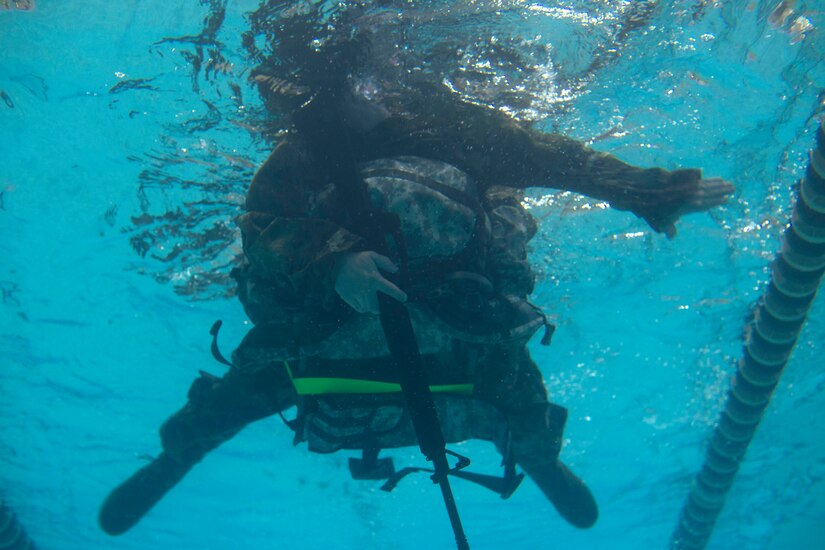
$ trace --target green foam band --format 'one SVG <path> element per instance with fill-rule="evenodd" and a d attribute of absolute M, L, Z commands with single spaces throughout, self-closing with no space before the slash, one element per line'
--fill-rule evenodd
<path fill-rule="evenodd" d="M 303 395 L 348 394 L 375 394 L 398 393 L 402 392 L 400 384 L 396 383 L 357 379 L 316 377 L 318 378 L 294 378 L 293 383 L 297 393 Z M 449 393 L 467 395 L 472 395 L 474 384 L 448 384 L 446 385 L 431 385 L 430 390 L 434 393 Z"/>
<path fill-rule="evenodd" d="M 360 379 L 328 377 L 294 377 L 288 362 L 283 363 L 296 391 L 300 395 L 354 394 L 376 394 L 401 393 L 402 389 L 399 383 Z M 464 383 L 460 384 L 449 384 L 431 385 L 430 390 L 434 393 L 446 393 L 464 395 L 472 395 L 474 388 L 473 383 Z"/>

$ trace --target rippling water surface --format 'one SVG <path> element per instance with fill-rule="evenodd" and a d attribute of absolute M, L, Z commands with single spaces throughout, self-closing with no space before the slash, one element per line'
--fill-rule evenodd
<path fill-rule="evenodd" d="M 208 328 L 217 317 L 226 323 L 221 337 L 228 349 L 249 329 L 227 275 L 241 251 L 234 223 L 250 177 L 277 139 L 278 120 L 268 120 L 249 76 L 255 65 L 241 37 L 256 24 L 252 0 L 76 2 L 0 2 L 0 288 L 2 295 L 0 346 L 0 490 L 40 548 L 387 548 L 450 547 L 452 536 L 437 492 L 424 477 L 406 481 L 391 495 L 349 478 L 344 453 L 320 457 L 290 445 L 291 432 L 276 419 L 259 423 L 211 455 L 134 530 L 115 540 L 100 533 L 95 521 L 98 506 L 110 488 L 159 450 L 156 429 L 181 403 L 198 369 L 222 373 L 209 356 Z M 737 183 L 736 197 L 725 207 L 681 220 L 675 240 L 652 234 L 640 220 L 575 195 L 534 190 L 526 200 L 541 224 L 531 252 L 541 278 L 534 298 L 559 324 L 552 347 L 534 349 L 554 399 L 571 410 L 563 456 L 590 485 L 602 508 L 596 528 L 580 533 L 562 522 L 529 481 L 508 502 L 456 481 L 455 490 L 472 548 L 666 548 L 741 352 L 744 322 L 762 290 L 825 106 L 825 14 L 814 1 L 417 2 L 402 6 L 408 24 L 390 27 L 423 65 L 466 100 L 500 109 L 549 131 L 566 133 L 635 164 L 670 168 L 694 166 Z M 825 313 L 820 297 L 739 474 L 711 543 L 712 548 L 818 548 L 825 535 L 823 419 Z M 484 444 L 462 446 L 482 468 L 496 469 L 498 455 Z M 420 463 L 415 448 L 394 453 L 399 463 Z M 302 5 L 272 2 L 268 17 Z M 385 25 L 387 13 L 361 24 Z"/>

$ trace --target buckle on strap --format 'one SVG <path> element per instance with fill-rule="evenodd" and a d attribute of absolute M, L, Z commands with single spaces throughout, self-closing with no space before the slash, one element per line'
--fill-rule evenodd
<path fill-rule="evenodd" d="M 469 472 L 464 470 L 470 463 L 470 459 L 452 451 L 445 450 L 449 454 L 459 459 L 456 465 L 447 472 L 449 475 L 475 483 L 496 493 L 503 499 L 509 498 L 519 486 L 524 478 L 524 473 L 517 473 L 515 469 L 515 462 L 510 452 L 504 464 L 505 471 L 503 476 L 498 476 Z M 420 472 L 435 473 L 434 469 L 418 467 L 406 467 L 391 475 L 380 489 L 389 493 L 396 487 L 401 480 L 410 474 Z"/>

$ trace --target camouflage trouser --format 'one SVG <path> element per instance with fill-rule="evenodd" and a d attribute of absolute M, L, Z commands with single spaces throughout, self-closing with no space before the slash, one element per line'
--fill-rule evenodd
<path fill-rule="evenodd" d="M 479 357 L 475 374 L 475 398 L 495 405 L 504 415 L 509 431 L 510 448 L 519 463 L 523 464 L 527 461 L 537 463 L 554 462 L 560 452 L 563 432 L 567 416 L 567 410 L 549 402 L 540 369 L 532 359 L 527 348 L 522 345 L 508 345 L 501 344 L 493 346 L 478 346 Z"/>
<path fill-rule="evenodd" d="M 443 360 L 464 367 L 475 387 L 472 397 L 436 396 L 436 403 L 447 442 L 475 438 L 494 441 L 501 451 L 508 443 L 517 460 L 556 460 L 567 411 L 549 403 L 540 371 L 523 345 L 481 345 L 459 342 Z M 291 406 L 304 403 L 296 395 L 282 362 L 272 362 L 268 368 L 246 369 L 240 364 L 220 378 L 203 373 L 190 387 L 187 404 L 161 427 L 161 437 L 164 449 L 179 462 L 196 462 L 212 449 L 229 439 L 250 423 L 278 413 Z M 358 407 L 370 414 L 369 422 L 392 428 L 372 430 L 381 435 L 370 440 L 372 445 L 391 447 L 415 445 L 415 438 L 411 423 L 405 413 L 401 396 L 375 397 L 373 409 L 382 407 L 379 415 L 365 407 L 365 401 L 349 397 L 326 397 L 315 400 L 314 411 L 326 407 L 327 417 L 359 415 Z M 315 443 L 309 438 L 311 450 L 330 451 L 337 447 Z M 352 443 L 358 437 L 348 440 L 345 433 L 338 448 L 361 448 Z"/>
<path fill-rule="evenodd" d="M 537 462 L 554 461 L 559 452 L 566 415 L 565 409 L 549 403 L 540 372 L 523 345 L 480 345 L 456 341 L 451 352 L 426 357 L 429 363 L 436 362 L 437 370 L 446 371 L 457 368 L 474 386 L 473 394 L 469 396 L 434 394 L 434 401 L 446 442 L 480 439 L 494 442 L 503 455 L 509 448 L 518 460 Z M 328 396 L 313 399 L 304 420 L 300 436 L 309 442 L 310 451 L 331 452 L 341 448 L 357 449 L 366 447 L 387 448 L 416 445 L 416 437 L 402 395 Z M 340 361 L 329 361 L 328 372 L 335 372 L 343 366 Z M 390 361 L 385 359 L 385 368 L 391 368 Z"/>
<path fill-rule="evenodd" d="M 180 463 L 198 462 L 205 454 L 233 437 L 250 423 L 276 414 L 293 405 L 295 401 L 291 383 L 283 368 L 264 369 L 253 372 L 232 368 L 221 379 L 203 372 L 191 385 L 186 405 L 163 424 L 160 430 L 163 449 Z"/>

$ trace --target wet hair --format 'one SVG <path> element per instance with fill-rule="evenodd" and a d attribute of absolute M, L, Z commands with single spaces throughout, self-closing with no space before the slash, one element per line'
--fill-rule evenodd
<path fill-rule="evenodd" d="M 259 63 L 250 76 L 258 82 L 262 95 L 271 111 L 287 114 L 318 93 L 334 97 L 343 93 L 347 84 L 347 78 L 358 66 L 369 50 L 369 42 L 353 23 L 361 9 L 361 3 L 338 3 L 332 6 L 322 2 L 298 2 L 271 1 L 263 5 L 250 16 L 251 29 L 245 39 L 248 51 Z M 262 42 L 263 48 L 256 47 L 258 42 Z"/>
<path fill-rule="evenodd" d="M 358 83 L 369 82 L 382 92 L 381 103 L 393 114 L 414 115 L 416 104 L 428 104 L 433 93 L 502 112 L 514 119 L 525 121 L 540 120 L 558 109 L 566 97 L 555 87 L 556 71 L 551 59 L 551 47 L 539 38 L 525 38 L 517 34 L 524 26 L 524 7 L 513 5 L 503 13 L 479 2 L 468 6 L 454 1 L 448 10 L 443 2 L 427 1 L 412 3 L 401 0 L 332 2 L 270 0 L 250 16 L 251 29 L 246 38 L 247 48 L 259 64 L 252 74 L 271 113 L 290 114 L 317 93 L 335 99 L 345 99 L 356 90 Z"/>

